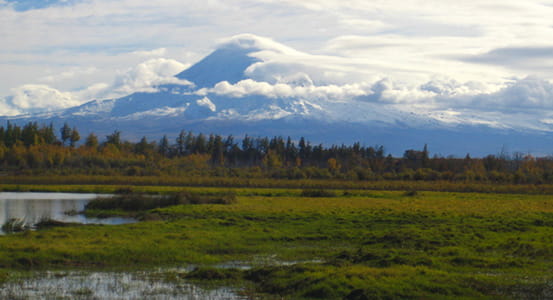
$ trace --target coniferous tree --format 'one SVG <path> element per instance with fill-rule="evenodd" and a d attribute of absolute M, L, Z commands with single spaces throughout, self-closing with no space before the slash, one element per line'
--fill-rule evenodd
<path fill-rule="evenodd" d="M 186 135 L 185 142 L 185 152 L 186 154 L 190 154 L 193 153 L 194 149 L 195 141 L 194 133 L 190 132 Z"/>
<path fill-rule="evenodd" d="M 162 139 L 160 141 L 158 150 L 161 155 L 168 156 L 170 153 L 170 148 L 169 141 L 166 135 L 164 135 Z"/>
<path fill-rule="evenodd" d="M 18 126 L 8 121 L 7 124 L 7 128 L 5 134 L 5 143 L 8 148 L 9 148 L 16 144 L 17 141 L 20 140 L 21 136 L 21 128 Z"/>
<path fill-rule="evenodd" d="M 24 145 L 28 147 L 34 145 L 38 145 L 40 142 L 39 135 L 38 130 L 39 132 L 38 124 L 35 122 L 31 122 L 26 125 L 23 128 L 21 136 Z"/>
<path fill-rule="evenodd" d="M 207 141 L 205 135 L 204 136 L 201 132 L 196 138 L 195 140 L 194 149 L 194 153 L 199 154 L 203 154 L 207 153 Z"/>
<path fill-rule="evenodd" d="M 151 147 L 151 146 L 145 136 L 143 136 L 139 142 L 135 144 L 134 148 L 134 152 L 138 154 L 146 155 L 149 151 Z"/>
<path fill-rule="evenodd" d="M 0 127 L 0 145 L 4 145 L 5 147 L 5 131 L 4 127 Z"/>
<path fill-rule="evenodd" d="M 64 146 L 66 142 L 67 141 L 71 138 L 72 132 L 72 131 L 68 123 L 64 123 L 63 127 L 60 130 L 60 131 L 62 143 Z"/>
<path fill-rule="evenodd" d="M 421 164 L 423 168 L 427 168 L 429 163 L 429 153 L 428 149 L 427 144 L 425 144 L 423 150 L 421 154 L 422 156 L 421 160 Z"/>
<path fill-rule="evenodd" d="M 99 144 L 97 136 L 93 133 L 90 133 L 85 140 L 85 146 L 92 148 L 97 148 Z"/>
<path fill-rule="evenodd" d="M 69 139 L 70 143 L 70 147 L 75 147 L 76 143 L 81 139 L 80 135 L 76 127 L 72 127 L 74 128 L 71 131 L 71 135 Z"/>
<path fill-rule="evenodd" d="M 57 142 L 57 138 L 56 137 L 53 123 L 49 123 L 51 124 L 47 126 L 44 126 L 39 130 L 43 140 L 45 144 L 50 144 L 48 145 L 54 144 Z"/>
<path fill-rule="evenodd" d="M 211 153 L 212 157 L 212 163 L 217 166 L 222 166 L 224 163 L 224 155 L 225 149 L 223 141 L 221 136 L 217 134 L 214 138 L 213 144 L 213 148 Z"/>
<path fill-rule="evenodd" d="M 111 144 L 118 148 L 120 147 L 122 143 L 121 138 L 121 132 L 117 130 L 116 129 L 113 133 L 107 136 L 106 137 L 106 144 Z"/>
<path fill-rule="evenodd" d="M 178 155 L 181 156 L 185 154 L 186 150 L 186 132 L 183 130 L 181 130 L 176 140 L 177 152 Z"/>

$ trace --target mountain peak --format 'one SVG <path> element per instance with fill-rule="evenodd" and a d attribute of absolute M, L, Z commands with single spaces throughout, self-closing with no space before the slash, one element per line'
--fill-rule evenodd
<path fill-rule="evenodd" d="M 251 34 L 240 34 L 221 41 L 215 51 L 188 69 L 175 76 L 180 79 L 185 79 L 194 83 L 197 88 L 209 88 L 220 82 L 225 81 L 234 84 L 242 80 L 249 79 L 246 75 L 246 70 L 254 64 L 264 61 L 258 53 L 266 53 L 268 52 L 280 54 L 296 54 L 298 51 L 265 37 L 262 37 Z"/>

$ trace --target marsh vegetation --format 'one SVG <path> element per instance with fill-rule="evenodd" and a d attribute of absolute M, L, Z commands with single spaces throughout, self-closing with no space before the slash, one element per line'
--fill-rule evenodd
<path fill-rule="evenodd" d="M 226 287 L 210 288 L 205 288 L 185 282 L 174 275 L 175 271 L 160 271 L 147 272 L 97 272 L 75 271 L 62 271 L 34 272 L 23 278 L 14 278 L 0 289 L 0 298 L 5 299 L 128 299 L 158 299 L 201 300 L 205 299 L 218 300 L 242 300 L 247 298 L 241 295 L 239 290 Z"/>
<path fill-rule="evenodd" d="M 553 200 L 550 196 L 514 194 L 352 190 L 309 190 L 236 188 L 232 193 L 234 200 L 224 204 L 195 205 L 185 201 L 160 204 L 158 197 L 140 196 L 155 200 L 153 206 L 137 201 L 143 222 L 112 227 L 103 225 L 53 227 L 36 231 L 29 231 L 0 237 L 0 280 L 5 280 L 8 271 L 67 269 L 118 269 L 130 273 L 132 269 L 150 270 L 162 267 L 177 267 L 188 270 L 178 274 L 179 278 L 188 282 L 206 282 L 221 286 L 247 287 L 256 293 L 288 299 L 309 298 L 343 299 L 436 298 L 462 299 L 468 297 L 504 299 L 530 299 L 551 297 L 553 276 L 549 271 L 553 266 Z M 192 193 L 211 199 L 221 199 L 229 195 L 229 188 L 195 188 Z M 109 206 L 106 211 L 116 214 L 128 213 L 126 209 Z M 168 194 L 165 199 L 176 199 Z"/>

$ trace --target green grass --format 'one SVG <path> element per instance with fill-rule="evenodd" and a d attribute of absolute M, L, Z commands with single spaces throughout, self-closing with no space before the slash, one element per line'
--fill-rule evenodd
<path fill-rule="evenodd" d="M 459 193 L 350 190 L 302 195 L 302 190 L 237 188 L 232 190 L 238 195 L 235 203 L 228 204 L 182 205 L 158 208 L 143 212 L 147 221 L 119 226 L 87 225 L 49 228 L 44 230 L 0 236 L 0 269 L 11 270 L 83 268 L 141 268 L 197 265 L 203 267 L 186 276 L 196 280 L 235 280 L 251 283 L 257 291 L 287 298 L 369 299 L 412 298 L 416 299 L 511 298 L 539 298 L 552 292 L 549 284 L 553 278 L 550 271 L 553 266 L 553 197 L 540 195 Z M 250 270 L 219 270 L 212 267 L 229 262 L 239 262 L 252 266 Z M 228 192 L 230 188 L 195 188 L 195 192 L 206 195 Z M 168 192 L 171 188 L 160 188 L 157 192 Z"/>
<path fill-rule="evenodd" d="M 0 190 L 7 191 L 27 191 L 31 190 L 44 191 L 72 191 L 95 192 L 109 192 L 121 186 L 132 186 L 139 189 L 143 187 L 150 190 L 154 187 L 158 190 L 173 191 L 179 187 L 250 188 L 305 189 L 313 190 L 328 189 L 365 190 L 424 191 L 443 191 L 497 193 L 547 194 L 553 195 L 553 184 L 516 184 L 500 183 L 492 181 L 472 182 L 462 181 L 427 181 L 405 180 L 370 180 L 320 179 L 299 179 L 295 180 L 268 178 L 223 177 L 181 176 L 117 176 L 83 175 L 76 174 L 74 175 L 55 175 L 43 176 L 35 175 L 13 176 L 1 176 L 0 181 Z"/>

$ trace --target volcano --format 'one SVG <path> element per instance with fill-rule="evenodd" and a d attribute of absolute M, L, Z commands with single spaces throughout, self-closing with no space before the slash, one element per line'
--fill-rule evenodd
<path fill-rule="evenodd" d="M 553 149 L 553 141 L 548 130 L 531 130 L 527 128 L 495 127 L 484 123 L 464 122 L 451 122 L 421 111 L 410 111 L 377 101 L 381 90 L 381 85 L 373 85 L 366 94 L 357 92 L 357 86 L 340 86 L 326 83 L 305 71 L 305 66 L 301 64 L 301 57 L 307 55 L 266 38 L 246 34 L 233 37 L 222 43 L 210 54 L 187 69 L 175 75 L 183 84 L 166 84 L 154 87 L 154 91 L 135 93 L 117 99 L 97 100 L 59 111 L 3 118 L 21 124 L 31 121 L 60 125 L 66 122 L 78 127 L 82 134 L 93 132 L 101 136 L 119 129 L 127 139 L 136 140 L 143 136 L 158 139 L 164 134 L 174 138 L 181 130 L 237 136 L 290 136 L 296 140 L 303 136 L 316 143 L 337 144 L 359 142 L 365 145 L 384 145 L 387 151 L 400 156 L 403 150 L 414 148 L 421 149 L 426 143 L 434 153 L 460 155 L 483 155 L 497 152 L 506 147 L 511 151 L 517 151 L 547 154 Z"/>

